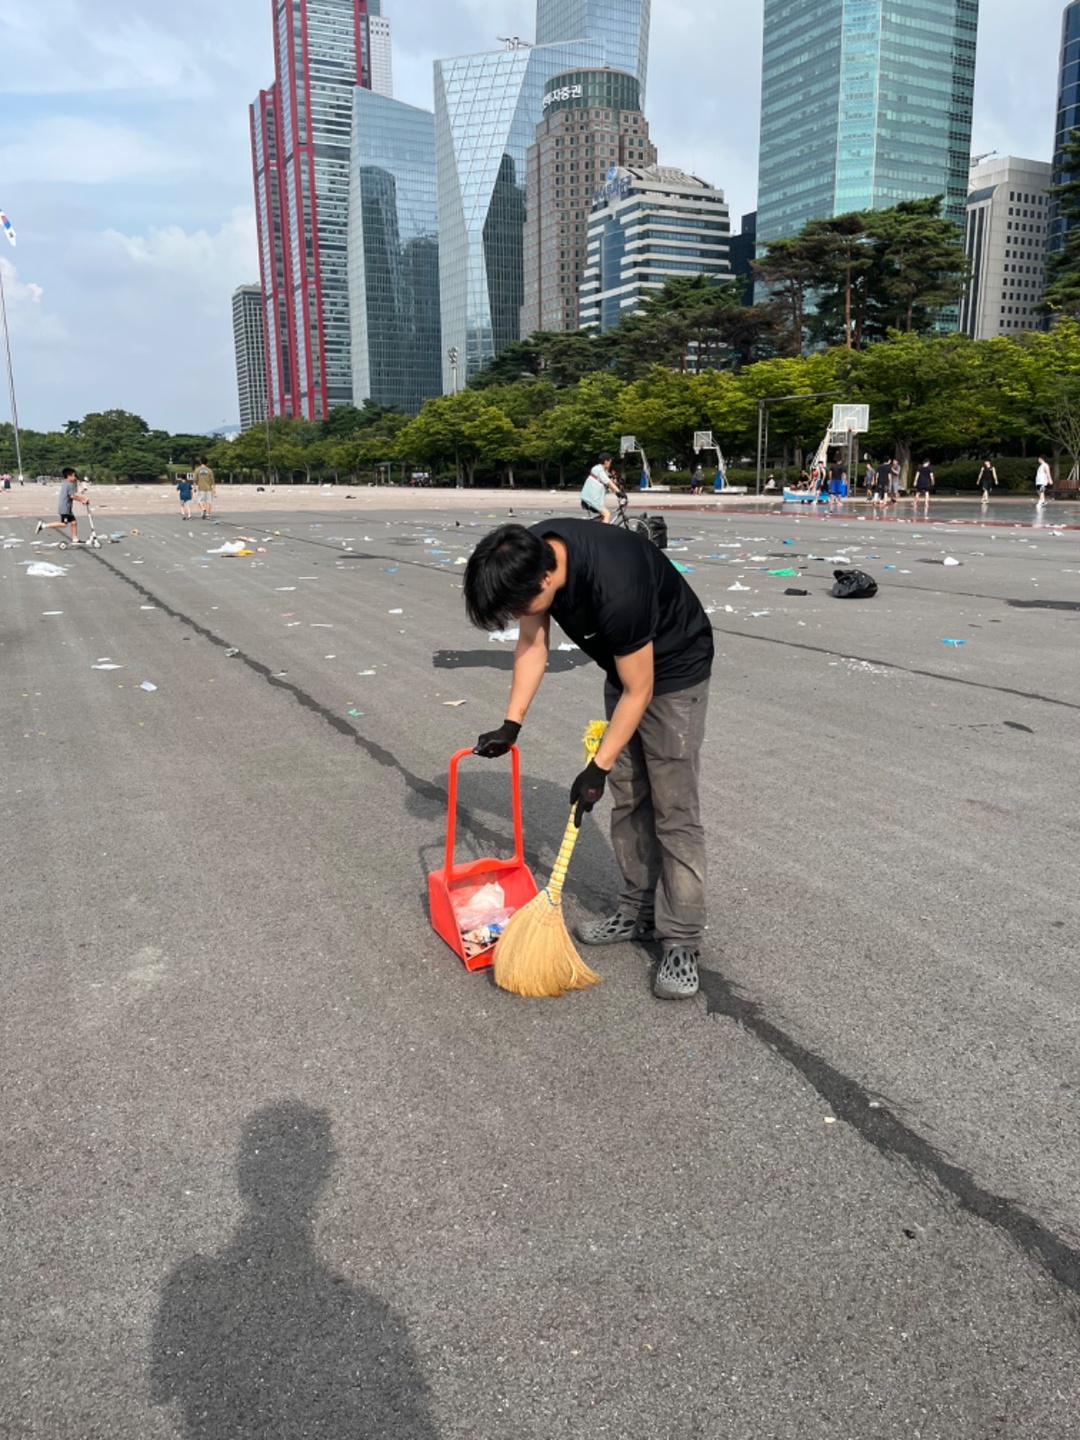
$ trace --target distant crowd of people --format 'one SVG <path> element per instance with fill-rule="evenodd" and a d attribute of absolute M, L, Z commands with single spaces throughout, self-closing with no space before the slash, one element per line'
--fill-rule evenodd
<path fill-rule="evenodd" d="M 916 469 L 910 490 L 904 493 L 901 485 L 902 465 L 896 457 L 878 464 L 867 458 L 862 484 L 866 500 L 873 508 L 898 504 L 902 495 L 928 510 L 931 495 L 936 490 L 936 478 L 931 461 L 925 459 Z M 837 508 L 852 488 L 845 463 L 838 461 L 833 463 L 816 462 L 802 472 L 794 492 L 813 495 L 833 508 Z M 991 459 L 985 459 L 976 478 L 983 505 L 988 504 L 992 494 L 999 484 L 998 473 Z M 1035 483 L 1038 507 L 1045 505 L 1048 490 L 1053 484 L 1052 474 L 1046 458 L 1039 455 Z M 775 478 L 769 473 L 765 486 L 766 491 L 776 490 Z"/>

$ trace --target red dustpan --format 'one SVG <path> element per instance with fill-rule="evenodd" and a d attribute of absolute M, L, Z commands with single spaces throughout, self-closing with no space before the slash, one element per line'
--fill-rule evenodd
<path fill-rule="evenodd" d="M 510 859 L 479 859 L 460 866 L 454 862 L 458 781 L 458 767 L 463 758 L 474 753 L 466 748 L 452 755 L 449 770 L 448 815 L 444 868 L 430 873 L 428 878 L 430 911 L 433 927 L 471 971 L 489 967 L 493 960 L 494 944 L 477 954 L 467 954 L 459 918 L 479 891 L 490 884 L 498 884 L 503 892 L 506 909 L 515 912 L 536 896 L 538 888 L 524 859 L 519 752 L 517 747 L 510 747 L 515 851 Z"/>

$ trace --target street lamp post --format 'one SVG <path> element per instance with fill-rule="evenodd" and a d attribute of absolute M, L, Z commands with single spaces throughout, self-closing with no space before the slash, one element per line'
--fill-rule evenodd
<path fill-rule="evenodd" d="M 758 439 L 755 494 L 759 498 L 762 492 L 762 476 L 766 457 L 768 438 L 768 406 L 785 401 L 803 400 L 834 397 L 844 392 L 838 391 L 830 392 L 813 392 L 760 398 L 758 402 Z"/>
<path fill-rule="evenodd" d="M 450 364 L 452 376 L 452 392 L 455 397 L 458 392 L 458 372 L 460 352 L 456 346 L 451 346 L 446 353 Z M 460 462 L 457 449 L 455 446 L 455 488 L 462 488 Z"/>

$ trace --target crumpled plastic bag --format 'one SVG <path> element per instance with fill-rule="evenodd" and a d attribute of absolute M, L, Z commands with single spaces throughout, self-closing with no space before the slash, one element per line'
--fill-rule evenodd
<path fill-rule="evenodd" d="M 877 582 L 868 574 L 860 570 L 848 570 L 836 569 L 834 573 L 835 582 L 830 592 L 835 598 L 872 598 L 878 591 Z"/>

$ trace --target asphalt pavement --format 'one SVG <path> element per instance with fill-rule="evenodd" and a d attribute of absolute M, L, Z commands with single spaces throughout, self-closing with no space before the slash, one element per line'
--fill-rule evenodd
<path fill-rule="evenodd" d="M 605 983 L 560 1001 L 522 1002 L 468 971 L 430 928 L 425 877 L 443 859 L 449 756 L 503 718 L 513 645 L 470 630 L 462 611 L 460 562 L 506 506 L 418 510 L 230 512 L 225 494 L 219 524 L 129 516 L 100 551 L 32 550 L 29 520 L 0 520 L 0 709 L 6 741 L 0 849 L 5 888 L 0 1067 L 4 1142 L 0 1174 L 0 1436 L 107 1440 L 408 1440 L 707 1437 L 711 1440 L 1057 1440 L 1080 1435 L 1079 908 L 1076 886 L 1080 531 L 781 515 L 672 513 L 670 553 L 709 607 L 717 642 L 703 780 L 712 872 L 702 995 L 682 1005 L 651 998 L 648 950 L 630 944 L 587 954 Z M 586 722 L 601 713 L 601 674 L 573 649 L 559 650 L 521 736 L 527 860 L 542 881 L 560 840 Z M 509 853 L 509 765 L 470 759 L 462 766 L 459 857 Z M 618 883 L 600 806 L 584 827 L 565 893 L 570 916 L 604 914 Z M 880 583 L 873 601 L 833 600 L 832 570 L 856 563 Z M 207 553 L 248 535 L 248 557 Z M 53 579 L 27 573 L 32 560 L 64 568 Z"/>

